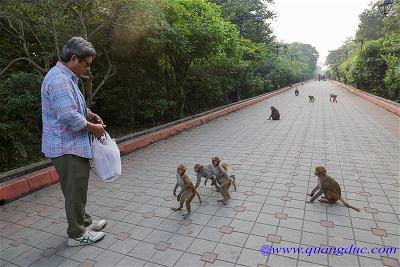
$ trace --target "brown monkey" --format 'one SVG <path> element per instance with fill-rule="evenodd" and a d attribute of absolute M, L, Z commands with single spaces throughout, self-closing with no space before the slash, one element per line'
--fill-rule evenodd
<path fill-rule="evenodd" d="M 319 166 L 315 169 L 315 174 L 318 178 L 317 177 L 318 182 L 317 186 L 312 190 L 311 194 L 308 195 L 312 197 L 309 202 L 311 203 L 317 198 L 324 193 L 324 197 L 320 198 L 320 202 L 331 204 L 336 203 L 339 199 L 344 205 L 357 211 L 361 211 L 359 209 L 352 206 L 347 203 L 341 196 L 341 190 L 340 186 L 336 180 L 330 176 L 326 175 L 326 171 L 325 167 Z"/>
<path fill-rule="evenodd" d="M 268 119 L 269 121 L 272 117 L 273 120 L 280 120 L 280 116 L 279 112 L 275 107 L 271 106 L 271 114 L 269 118 Z"/>
<path fill-rule="evenodd" d="M 315 100 L 314 96 L 307 96 L 309 97 L 309 101 L 307 102 L 312 102 L 312 104 Z"/>
<path fill-rule="evenodd" d="M 332 99 L 332 102 L 336 102 L 337 104 L 337 95 L 333 94 L 330 94 L 330 102 Z"/>
<path fill-rule="evenodd" d="M 201 179 L 202 177 L 206 178 L 204 182 L 205 187 L 207 184 L 208 179 L 211 179 L 212 181 L 211 186 L 215 185 L 215 186 L 218 192 L 220 189 L 216 181 L 216 178 L 212 171 L 212 167 L 211 164 L 209 165 L 204 166 L 200 164 L 196 164 L 194 167 L 194 170 L 197 175 L 197 180 L 195 188 L 197 189 L 200 184 Z"/>
<path fill-rule="evenodd" d="M 221 188 L 220 190 L 221 194 L 224 198 L 220 200 L 217 200 L 217 202 L 223 202 L 223 205 L 224 204 L 231 198 L 229 190 L 230 186 L 233 185 L 236 192 L 236 183 L 235 176 L 233 175 L 228 175 L 227 170 L 229 165 L 225 163 L 221 163 L 220 157 L 216 156 L 212 158 L 212 169 L 211 169 L 213 173 L 216 177 L 216 181 L 220 184 Z"/>
<path fill-rule="evenodd" d="M 299 95 L 299 91 L 297 87 L 295 90 L 295 96 L 298 96 Z"/>
<path fill-rule="evenodd" d="M 185 185 L 183 181 L 183 177 L 181 177 L 185 174 L 186 170 L 186 167 L 183 165 L 179 165 L 177 169 L 176 177 L 177 181 L 175 186 L 173 190 L 173 194 L 176 198 L 177 196 L 177 201 L 180 201 L 181 196 L 185 188 Z M 176 195 L 176 191 L 178 188 L 179 186 L 181 189 L 178 195 Z"/>
<path fill-rule="evenodd" d="M 183 185 L 183 189 L 181 193 L 180 200 L 180 206 L 177 208 L 172 208 L 174 212 L 175 211 L 180 210 L 184 207 L 183 206 L 185 202 L 187 212 L 184 216 L 185 219 L 188 218 L 191 213 L 191 203 L 196 194 L 199 199 L 200 204 L 202 203 L 200 195 L 199 195 L 194 186 L 190 178 L 186 173 L 186 167 L 183 165 L 179 165 L 178 168 L 178 173 L 181 178 Z"/>

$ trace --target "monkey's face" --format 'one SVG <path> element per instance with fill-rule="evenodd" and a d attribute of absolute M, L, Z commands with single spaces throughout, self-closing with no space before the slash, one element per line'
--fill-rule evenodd
<path fill-rule="evenodd" d="M 221 160 L 220 161 L 219 157 L 213 157 L 212 160 L 213 167 L 214 165 L 215 167 L 218 166 Z"/>
<path fill-rule="evenodd" d="M 197 164 L 194 166 L 194 170 L 197 174 L 198 173 L 202 172 L 203 168 L 203 166 L 199 164 Z"/>
<path fill-rule="evenodd" d="M 186 167 L 183 165 L 179 165 L 177 169 L 178 174 L 182 176 L 183 175 L 184 175 L 186 171 Z"/>
<path fill-rule="evenodd" d="M 317 176 L 322 176 L 326 175 L 326 169 L 324 167 L 320 166 L 318 167 L 316 167 L 314 175 L 315 174 Z"/>

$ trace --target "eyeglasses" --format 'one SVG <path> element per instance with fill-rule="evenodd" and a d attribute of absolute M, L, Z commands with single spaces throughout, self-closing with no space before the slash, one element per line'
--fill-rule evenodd
<path fill-rule="evenodd" d="M 93 63 L 93 61 L 91 62 L 87 62 L 87 61 L 83 59 L 79 61 L 82 62 L 82 61 L 85 62 L 86 66 L 84 67 L 91 67 Z"/>
<path fill-rule="evenodd" d="M 85 63 L 85 67 L 88 68 L 92 66 L 93 62 L 93 60 L 90 62 L 89 62 L 84 59 L 80 59 L 78 56 L 74 55 L 77 59 L 78 59 L 79 63 L 83 62 Z"/>

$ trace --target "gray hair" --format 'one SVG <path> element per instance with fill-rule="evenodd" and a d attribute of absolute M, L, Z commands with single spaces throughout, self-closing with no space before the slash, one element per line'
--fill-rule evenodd
<path fill-rule="evenodd" d="M 64 46 L 61 53 L 60 57 L 62 62 L 68 62 L 72 59 L 70 58 L 74 55 L 77 56 L 79 60 L 83 60 L 85 58 L 89 56 L 95 56 L 96 52 L 92 44 L 86 40 L 81 37 L 72 37 Z"/>

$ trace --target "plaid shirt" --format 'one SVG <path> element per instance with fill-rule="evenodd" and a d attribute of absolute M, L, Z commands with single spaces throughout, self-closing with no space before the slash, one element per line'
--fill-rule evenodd
<path fill-rule="evenodd" d="M 87 110 L 85 100 L 78 87 L 78 77 L 69 69 L 59 61 L 45 76 L 41 89 L 42 111 L 43 130 L 42 137 L 42 152 L 49 158 L 53 158 L 67 154 L 71 154 L 86 158 L 92 158 L 92 153 L 89 135 L 88 131 L 82 130 L 87 124 Z"/>

